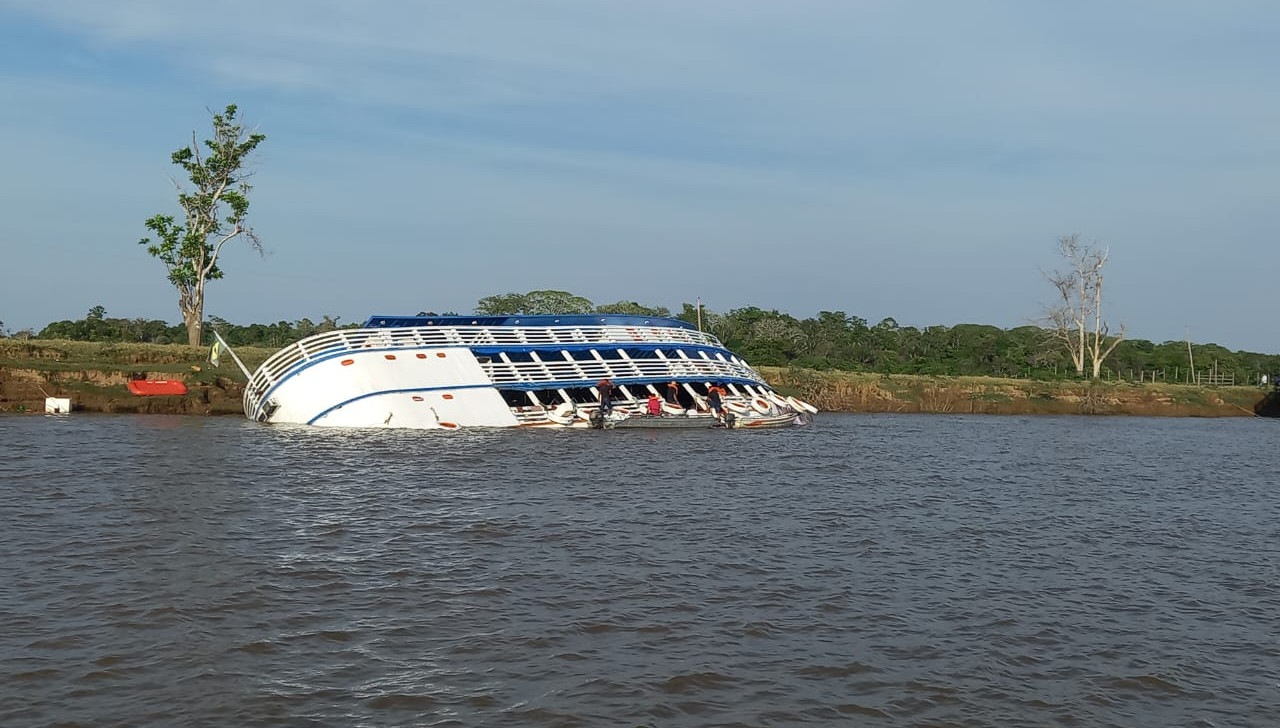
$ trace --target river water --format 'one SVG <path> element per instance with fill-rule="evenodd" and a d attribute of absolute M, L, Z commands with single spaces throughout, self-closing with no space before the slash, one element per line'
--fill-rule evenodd
<path fill-rule="evenodd" d="M 258 425 L 236 418 L 76 415 L 0 417 L 0 726 L 1056 726 L 1280 726 L 1280 422 L 1263 420 L 820 414 L 813 427 L 768 431 L 342 431 Z"/>

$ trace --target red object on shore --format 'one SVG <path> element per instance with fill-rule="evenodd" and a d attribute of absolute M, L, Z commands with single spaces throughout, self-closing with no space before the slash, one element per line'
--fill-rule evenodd
<path fill-rule="evenodd" d="M 182 395 L 188 392 L 187 386 L 181 380 L 132 380 L 127 383 L 128 389 L 134 394 L 140 396 L 169 395 Z"/>

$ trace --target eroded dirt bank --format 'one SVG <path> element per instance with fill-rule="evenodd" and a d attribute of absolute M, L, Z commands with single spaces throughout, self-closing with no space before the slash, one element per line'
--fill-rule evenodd
<path fill-rule="evenodd" d="M 82 370 L 58 372 L 0 367 L 0 411 L 16 412 L 29 411 L 43 412 L 45 397 L 63 397 L 72 399 L 72 411 L 219 415 L 242 414 L 241 396 L 243 386 L 228 377 L 219 376 L 201 379 L 168 372 Z M 188 384 L 188 394 L 181 396 L 136 396 L 129 392 L 126 385 L 130 377 L 166 379 L 181 379 Z"/>

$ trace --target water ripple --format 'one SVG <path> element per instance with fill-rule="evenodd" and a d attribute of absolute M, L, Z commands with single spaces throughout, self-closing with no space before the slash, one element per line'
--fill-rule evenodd
<path fill-rule="evenodd" d="M 1049 417 L 821 416 L 813 428 L 754 432 L 335 431 L 261 426 L 230 418 L 80 416 L 68 418 L 0 417 L 0 525 L 0 726 L 476 726 L 777 726 L 810 725 L 943 726 L 1280 726 L 1280 499 L 1272 487 L 1278 463 L 1272 422 Z"/>

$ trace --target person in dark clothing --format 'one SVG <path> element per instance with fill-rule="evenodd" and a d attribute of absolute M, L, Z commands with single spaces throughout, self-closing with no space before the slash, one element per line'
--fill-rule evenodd
<path fill-rule="evenodd" d="M 600 411 L 605 414 L 612 412 L 612 397 L 615 386 L 609 378 L 604 378 L 597 383 L 600 401 Z"/>
<path fill-rule="evenodd" d="M 713 384 L 708 387 L 708 403 L 711 410 L 718 420 L 723 417 L 723 413 L 722 392 L 725 391 Z"/>
<path fill-rule="evenodd" d="M 672 381 L 667 384 L 667 401 L 673 404 L 680 405 L 680 388 L 677 382 Z"/>

